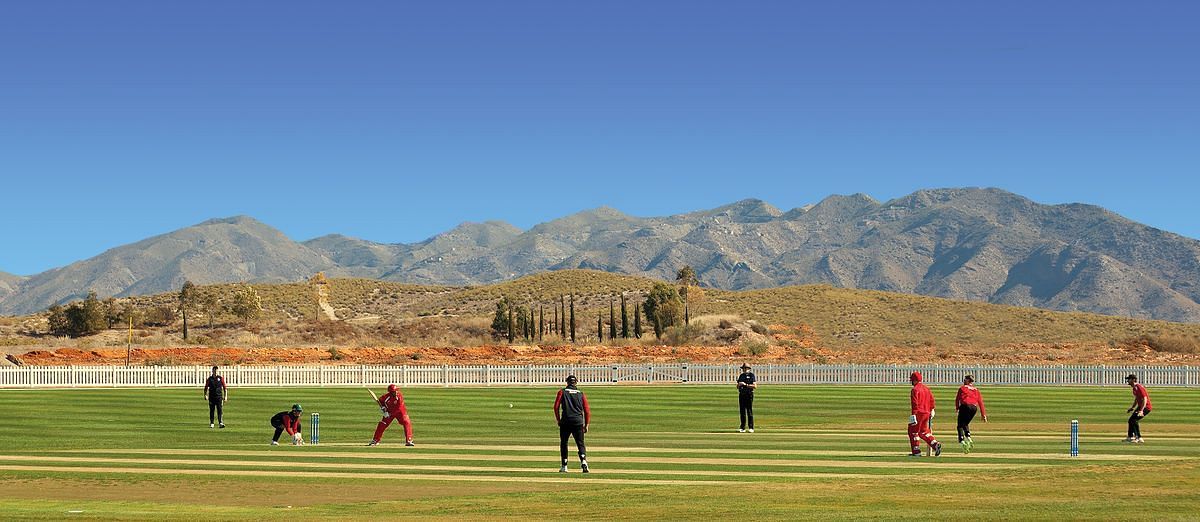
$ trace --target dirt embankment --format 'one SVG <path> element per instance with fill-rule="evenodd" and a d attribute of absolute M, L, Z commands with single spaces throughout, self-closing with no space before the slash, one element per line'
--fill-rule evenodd
<path fill-rule="evenodd" d="M 688 362 L 722 364 L 746 361 L 765 363 L 832 364 L 847 363 L 870 364 L 914 363 L 931 364 L 1154 364 L 1199 365 L 1200 355 L 1157 352 L 1145 345 L 1038 344 L 1026 343 L 983 349 L 964 347 L 860 347 L 845 349 L 772 346 L 755 356 L 736 346 L 677 347 L 636 345 L 622 346 L 589 345 L 502 345 L 467 347 L 377 347 L 209 348 L 203 347 L 135 348 L 130 353 L 130 362 L 135 365 L 187 365 L 354 364 L 580 364 Z M 83 349 L 62 348 L 30 351 L 16 357 L 22 365 L 124 365 L 127 352 L 122 348 Z"/>

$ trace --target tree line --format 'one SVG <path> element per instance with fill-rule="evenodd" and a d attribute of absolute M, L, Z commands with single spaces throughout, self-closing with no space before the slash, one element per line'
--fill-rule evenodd
<path fill-rule="evenodd" d="M 181 316 L 183 320 L 183 339 L 188 339 L 189 315 L 200 313 L 205 315 L 210 329 L 215 326 L 216 317 L 223 314 L 231 316 L 243 323 L 260 318 L 262 313 L 261 299 L 252 286 L 241 284 L 230 295 L 222 295 L 212 291 L 202 291 L 190 281 L 184 282 L 175 302 L 140 306 L 132 300 L 119 301 L 112 297 L 102 300 L 98 299 L 96 292 L 90 290 L 84 299 L 63 305 L 53 305 L 48 310 L 48 329 L 51 334 L 78 337 L 92 335 L 115 326 L 130 325 L 137 327 L 157 327 L 173 325 Z"/>
<path fill-rule="evenodd" d="M 602 307 L 597 311 L 595 331 L 596 338 L 600 343 L 606 339 L 643 338 L 643 316 L 651 327 L 656 339 L 661 339 L 668 328 L 690 324 L 690 305 L 701 301 L 704 295 L 695 272 L 689 265 L 677 272 L 676 286 L 657 281 L 641 302 L 633 301 L 632 318 L 629 312 L 629 301 L 625 292 L 608 294 L 608 319 L 606 323 Z M 561 294 L 556 301 L 521 302 L 504 295 L 497 302 L 491 326 L 493 337 L 514 343 L 518 338 L 527 341 L 541 341 L 545 335 L 556 335 L 565 341 L 577 342 L 581 324 L 576 315 L 576 293 Z M 620 311 L 619 319 L 616 312 L 618 302 Z"/>

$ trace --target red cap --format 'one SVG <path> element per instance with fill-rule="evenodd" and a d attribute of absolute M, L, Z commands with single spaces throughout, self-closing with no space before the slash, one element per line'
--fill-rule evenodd
<path fill-rule="evenodd" d="M 394 384 L 389 384 L 388 388 L 387 389 L 389 393 L 392 393 L 396 391 L 397 389 L 396 385 Z"/>
<path fill-rule="evenodd" d="M 922 381 L 922 376 L 920 372 L 916 371 L 915 371 L 911 373 L 910 377 L 910 381 L 914 383 L 917 383 Z"/>

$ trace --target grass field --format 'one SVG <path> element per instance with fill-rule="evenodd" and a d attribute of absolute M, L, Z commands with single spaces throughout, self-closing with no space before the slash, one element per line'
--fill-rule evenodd
<path fill-rule="evenodd" d="M 992 422 L 975 421 L 975 452 L 964 456 L 953 441 L 952 388 L 934 388 L 943 415 L 935 419 L 935 433 L 949 443 L 942 458 L 907 458 L 907 387 L 762 387 L 756 402 L 758 433 L 737 434 L 736 392 L 730 387 L 675 386 L 651 387 L 586 387 L 594 415 L 588 439 L 592 474 L 580 474 L 572 445 L 571 474 L 558 474 L 557 432 L 550 413 L 554 388 L 421 388 L 404 390 L 416 432 L 417 448 L 403 448 L 401 427 L 393 425 L 379 448 L 364 447 L 379 416 L 365 389 L 234 389 L 227 407 L 227 430 L 208 429 L 206 405 L 199 390 L 0 390 L 0 519 L 44 518 L 221 519 L 401 518 L 666 519 L 928 518 L 1025 519 L 1195 519 L 1200 500 L 1199 390 L 1151 389 L 1155 410 L 1143 424 L 1146 445 L 1120 444 L 1130 394 L 1126 388 L 983 388 Z M 322 416 L 322 445 L 269 447 L 269 416 L 296 401 Z M 1082 457 L 1068 458 L 1068 424 L 1072 417 L 1081 420 Z"/>

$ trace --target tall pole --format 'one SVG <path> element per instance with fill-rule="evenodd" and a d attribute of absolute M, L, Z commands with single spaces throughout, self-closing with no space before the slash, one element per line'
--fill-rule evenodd
<path fill-rule="evenodd" d="M 126 367 L 130 367 L 130 356 L 132 340 L 132 305 L 130 308 L 131 312 L 129 318 L 129 324 L 127 346 L 126 363 Z"/>

